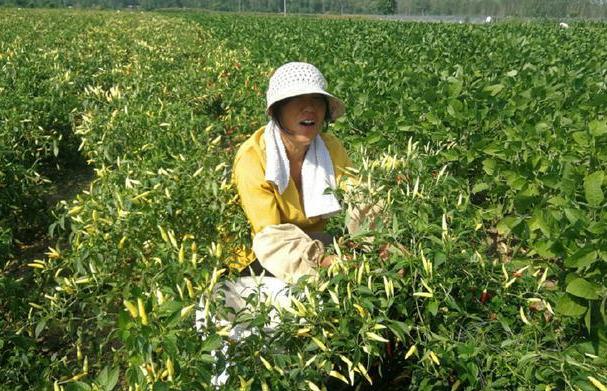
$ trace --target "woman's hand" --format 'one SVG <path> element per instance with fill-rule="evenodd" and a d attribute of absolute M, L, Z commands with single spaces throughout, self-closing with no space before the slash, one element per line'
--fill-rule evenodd
<path fill-rule="evenodd" d="M 325 255 L 322 259 L 319 264 L 320 267 L 327 267 L 331 265 L 337 257 L 337 255 Z M 346 260 L 350 260 L 352 259 L 351 255 L 345 254 L 344 253 L 343 258 Z"/>
<path fill-rule="evenodd" d="M 336 255 L 325 255 L 319 263 L 319 266 L 322 267 L 326 267 L 330 266 L 335 259 L 336 257 Z"/>

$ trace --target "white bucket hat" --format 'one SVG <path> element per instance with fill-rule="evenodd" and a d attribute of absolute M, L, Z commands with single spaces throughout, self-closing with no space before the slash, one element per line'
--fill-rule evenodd
<path fill-rule="evenodd" d="M 301 62 L 290 62 L 279 67 L 270 78 L 268 89 L 266 95 L 267 101 L 266 114 L 270 115 L 270 109 L 273 104 L 284 99 L 305 94 L 322 94 L 328 98 L 331 121 L 334 121 L 345 113 L 345 105 L 341 100 L 326 91 L 327 84 L 326 80 L 320 71 L 313 65 Z"/>

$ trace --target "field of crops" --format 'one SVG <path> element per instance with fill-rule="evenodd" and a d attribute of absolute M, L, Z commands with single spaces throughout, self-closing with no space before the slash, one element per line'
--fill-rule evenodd
<path fill-rule="evenodd" d="M 607 45 L 607 25 L 580 22 L 565 30 L 553 23 L 458 25 L 174 12 L 156 13 L 0 10 L 0 389 L 211 389 L 210 378 L 228 366 L 228 389 L 313 390 L 328 388 L 443 390 L 605 390 L 607 386 L 607 157 Z M 263 330 L 272 306 L 260 301 L 258 314 L 236 320 L 250 322 L 257 333 L 237 344 L 227 342 L 228 329 L 211 327 L 199 333 L 193 328 L 196 305 L 218 280 L 233 277 L 226 267 L 239 247 L 250 244 L 249 229 L 230 182 L 231 164 L 237 146 L 266 120 L 263 112 L 268 77 L 277 66 L 292 60 L 310 61 L 323 71 L 333 91 L 347 103 L 347 115 L 329 128 L 344 141 L 363 179 L 359 196 L 385 204 L 381 223 L 355 238 L 345 235 L 342 215 L 331 220 L 331 232 L 343 236 L 333 251 L 342 259 L 315 279 L 300 281 L 294 288 L 299 298 L 273 335 Z M 80 194 L 49 209 L 47 199 L 55 177 L 85 164 L 95 175 Z M 47 231 L 53 245 L 35 259 L 19 258 L 25 240 L 39 230 Z M 212 315 L 228 311 L 218 303 L 211 303 Z M 210 353 L 226 345 L 228 358 Z"/>

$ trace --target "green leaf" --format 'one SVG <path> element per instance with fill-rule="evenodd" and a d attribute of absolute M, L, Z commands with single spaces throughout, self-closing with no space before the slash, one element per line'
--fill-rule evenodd
<path fill-rule="evenodd" d="M 561 207 L 567 205 L 567 200 L 566 200 L 562 197 L 558 196 L 554 196 L 547 200 L 548 203 L 555 206 Z"/>
<path fill-rule="evenodd" d="M 171 334 L 166 335 L 163 339 L 163 346 L 170 355 L 174 356 L 178 354 L 177 341 L 177 337 L 174 332 L 169 333 Z"/>
<path fill-rule="evenodd" d="M 545 176 L 544 176 L 540 179 L 542 184 L 547 187 L 556 190 L 560 188 L 560 177 L 553 173 L 552 173 Z M 562 198 L 557 196 L 557 197 L 562 199 Z"/>
<path fill-rule="evenodd" d="M 535 129 L 538 133 L 542 133 L 547 131 L 551 128 L 550 127 L 547 123 L 543 122 L 540 122 L 535 125 Z"/>
<path fill-rule="evenodd" d="M 566 267 L 575 268 L 579 268 L 588 266 L 595 262 L 598 258 L 598 252 L 589 246 L 588 248 L 582 248 L 566 259 L 564 263 Z"/>
<path fill-rule="evenodd" d="M 584 318 L 584 323 L 589 333 L 591 330 L 591 322 L 592 306 L 589 306 Z"/>
<path fill-rule="evenodd" d="M 166 301 L 159 307 L 158 311 L 161 316 L 167 316 L 180 311 L 185 305 L 184 302 L 180 301 Z"/>
<path fill-rule="evenodd" d="M 554 242 L 546 240 L 538 240 L 534 243 L 533 243 L 531 247 L 535 253 L 536 253 L 542 257 L 547 259 L 555 257 L 555 253 L 553 252 L 552 247 L 554 244 Z"/>
<path fill-rule="evenodd" d="M 220 348 L 223 342 L 221 337 L 216 334 L 212 334 L 214 335 L 211 335 L 206 339 L 202 342 L 201 350 L 204 351 L 210 352 L 212 351 Z"/>
<path fill-rule="evenodd" d="M 580 304 L 573 298 L 565 293 L 557 302 L 556 311 L 562 315 L 567 316 L 572 316 L 577 317 L 582 315 L 586 312 L 587 308 L 585 305 Z"/>
<path fill-rule="evenodd" d="M 463 88 L 463 82 L 453 77 L 449 77 L 448 79 L 449 85 L 447 89 L 450 97 L 458 97 L 461 92 Z"/>
<path fill-rule="evenodd" d="M 570 222 L 570 223 L 574 224 L 581 220 L 584 224 L 587 220 L 585 215 L 581 210 L 572 208 L 566 208 L 564 209 L 565 215 Z"/>
<path fill-rule="evenodd" d="M 583 147 L 587 147 L 590 143 L 591 140 L 587 133 L 583 131 L 579 131 L 581 132 L 576 132 L 571 135 L 574 141 L 579 145 Z"/>
<path fill-rule="evenodd" d="M 503 154 L 504 146 L 502 143 L 497 141 L 493 141 L 485 146 L 482 150 L 485 153 L 489 155 L 496 156 Z"/>
<path fill-rule="evenodd" d="M 107 366 L 98 374 L 96 381 L 104 390 L 109 391 L 113 389 L 116 385 L 118 381 L 119 375 L 119 368 L 111 368 Z"/>
<path fill-rule="evenodd" d="M 434 125 L 438 125 L 437 126 L 442 124 L 441 119 L 435 114 L 431 112 L 426 114 L 427 121 Z"/>
<path fill-rule="evenodd" d="M 533 231 L 540 229 L 545 236 L 550 236 L 550 227 L 548 223 L 544 217 L 544 215 L 540 210 L 536 210 L 532 217 L 529 219 L 528 224 L 530 230 Z"/>
<path fill-rule="evenodd" d="M 389 329 L 397 336 L 400 341 L 404 342 L 405 340 L 405 335 L 409 335 L 409 334 L 411 330 L 411 326 L 403 322 L 398 321 L 394 320 L 388 320 L 386 324 Z"/>
<path fill-rule="evenodd" d="M 514 190 L 521 190 L 527 182 L 526 178 L 521 175 L 520 173 L 512 171 L 504 171 L 503 174 L 504 178 L 509 186 Z"/>
<path fill-rule="evenodd" d="M 559 187 L 564 194 L 568 196 L 572 197 L 578 185 L 578 180 L 579 174 L 572 164 L 566 163 L 563 169 L 561 181 Z"/>
<path fill-rule="evenodd" d="M 493 84 L 495 85 L 491 85 L 484 88 L 483 91 L 486 92 L 490 93 L 491 96 L 495 96 L 500 92 L 503 90 L 504 86 L 503 84 Z"/>
<path fill-rule="evenodd" d="M 127 384 L 133 386 L 133 385 L 142 383 L 145 379 L 143 374 L 139 368 L 135 367 L 131 367 L 126 370 L 126 374 Z"/>
<path fill-rule="evenodd" d="M 607 133 L 607 121 L 603 120 L 603 121 L 596 120 L 589 122 L 589 126 L 590 132 L 593 136 L 598 137 L 603 135 Z"/>
<path fill-rule="evenodd" d="M 512 330 L 510 326 L 510 321 L 507 317 L 500 315 L 499 314 L 497 318 L 501 325 L 505 332 L 506 331 L 508 333 L 512 333 Z"/>
<path fill-rule="evenodd" d="M 566 292 L 578 297 L 584 298 L 590 300 L 595 300 L 599 298 L 599 292 L 601 288 L 597 285 L 590 282 L 582 278 L 576 278 L 567 285 Z"/>
<path fill-rule="evenodd" d="M 607 222 L 605 221 L 600 221 L 598 222 L 594 222 L 590 224 L 587 228 L 587 231 L 593 234 L 598 235 L 605 235 L 607 232 Z"/>
<path fill-rule="evenodd" d="M 383 138 L 384 137 L 380 134 L 376 134 L 369 136 L 366 141 L 367 143 L 372 144 L 376 143 L 382 140 Z"/>
<path fill-rule="evenodd" d="M 576 273 L 572 272 L 570 272 L 566 274 L 565 279 L 565 285 L 567 285 L 571 282 L 579 277 Z"/>
<path fill-rule="evenodd" d="M 475 185 L 472 190 L 472 193 L 475 194 L 483 191 L 489 189 L 489 185 L 485 183 L 481 182 L 476 184 Z"/>
<path fill-rule="evenodd" d="M 448 105 L 447 110 L 448 114 L 455 118 L 457 118 L 461 115 L 458 114 L 463 110 L 463 106 L 461 102 L 457 100 L 452 100 Z"/>
<path fill-rule="evenodd" d="M 517 217 L 510 216 L 503 218 L 497 225 L 497 230 L 500 235 L 504 236 L 509 234 L 513 228 L 514 228 L 519 224 L 521 223 L 522 219 L 523 218 Z"/>
<path fill-rule="evenodd" d="M 597 171 L 593 173 L 588 175 L 584 179 L 584 184 L 585 196 L 587 201 L 590 206 L 598 206 L 602 203 L 604 199 L 604 195 L 601 188 L 603 182 L 604 176 L 603 171 Z"/>
<path fill-rule="evenodd" d="M 212 364 L 216 362 L 217 360 L 215 357 L 209 354 L 203 354 L 198 357 L 202 363 Z"/>
<path fill-rule="evenodd" d="M 489 175 L 493 175 L 497 164 L 495 159 L 490 158 L 483 160 L 483 168 L 485 172 Z"/>
<path fill-rule="evenodd" d="M 42 331 L 43 331 L 46 325 L 47 321 L 46 319 L 41 319 L 37 324 L 35 330 L 35 338 L 37 339 Z"/>
<path fill-rule="evenodd" d="M 64 386 L 66 391 L 89 391 L 92 389 L 91 386 L 86 383 L 78 381 L 71 383 L 69 383 Z"/>
<path fill-rule="evenodd" d="M 445 159 L 447 161 L 456 161 L 459 159 L 459 155 L 457 151 L 455 149 L 451 149 L 449 150 L 445 150 L 441 152 L 441 154 Z"/>

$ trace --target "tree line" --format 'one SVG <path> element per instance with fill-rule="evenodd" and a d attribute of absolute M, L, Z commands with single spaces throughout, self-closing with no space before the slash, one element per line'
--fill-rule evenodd
<path fill-rule="evenodd" d="M 519 17 L 547 17 L 551 18 L 568 17 L 597 18 L 607 18 L 607 0 L 398 0 L 397 14 L 414 15 L 447 15 L 472 16 Z"/>
<path fill-rule="evenodd" d="M 607 0 L 0 0 L 0 6 L 35 7 L 72 7 L 114 9 L 131 8 L 148 10 L 166 8 L 193 8 L 220 11 L 245 12 L 269 12 L 276 13 L 283 12 L 286 4 L 287 13 L 352 14 L 386 14 L 419 15 L 493 16 L 498 17 L 554 17 L 607 18 Z"/>

